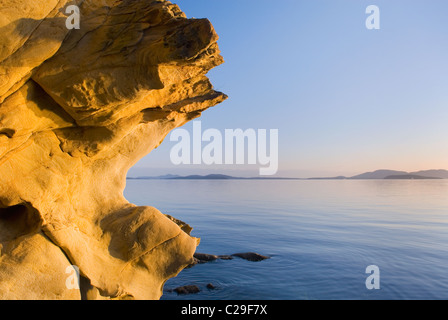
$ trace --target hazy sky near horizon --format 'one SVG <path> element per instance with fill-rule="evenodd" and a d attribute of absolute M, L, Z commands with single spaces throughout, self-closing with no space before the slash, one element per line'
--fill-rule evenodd
<path fill-rule="evenodd" d="M 448 0 L 417 1 L 354 0 L 285 0 L 281 2 L 262 0 L 174 0 L 189 18 L 209 18 L 220 37 L 219 43 L 225 63 L 209 72 L 209 76 L 216 89 L 230 95 L 227 101 L 204 112 L 201 118 L 203 128 L 230 129 L 279 129 L 279 175 L 307 176 L 322 175 L 349 175 L 377 169 L 391 169 L 413 171 L 424 169 L 448 169 L 448 61 Z M 184 165 L 177 167 L 170 164 L 170 149 L 176 144 L 168 138 L 160 146 L 135 166 L 152 168 L 147 174 L 190 173 L 202 169 L 208 172 L 251 169 L 255 174 L 260 166 L 221 166 L 215 167 Z M 381 13 L 381 30 L 368 30 L 365 26 L 367 5 L 378 5 Z M 192 132 L 191 123 L 183 127 Z"/>

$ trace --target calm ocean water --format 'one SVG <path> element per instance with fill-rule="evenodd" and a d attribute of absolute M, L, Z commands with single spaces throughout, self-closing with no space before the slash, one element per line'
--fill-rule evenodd
<path fill-rule="evenodd" d="M 262 180 L 258 181 L 234 180 L 128 180 L 125 195 L 129 201 L 138 205 L 150 205 L 188 223 L 194 228 L 192 235 L 202 239 L 197 252 L 216 254 L 227 254 L 252 251 L 271 256 L 270 260 L 251 262 L 237 258 L 229 261 L 221 260 L 187 269 L 166 283 L 163 299 L 243 300 L 250 299 L 276 300 L 329 299 L 448 299 L 448 180 L 378 180 L 308 181 Z M 365 283 L 368 276 L 365 272 L 368 265 L 377 265 L 380 269 L 380 290 L 367 291 Z M 168 291 L 177 287 L 192 284 L 199 286 L 202 291 L 197 294 L 184 296 Z M 216 286 L 215 290 L 206 289 L 208 282 Z"/>

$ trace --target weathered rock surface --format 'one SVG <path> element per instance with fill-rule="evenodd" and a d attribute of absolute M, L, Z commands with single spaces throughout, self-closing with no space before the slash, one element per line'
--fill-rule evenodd
<path fill-rule="evenodd" d="M 225 100 L 226 95 L 215 91 L 205 75 L 209 70 L 223 62 L 217 44 L 218 37 L 209 21 L 204 19 L 187 19 L 177 6 L 167 1 L 131 0 L 98 0 L 58 1 L 2 0 L 0 7 L 0 299 L 158 299 L 162 294 L 163 283 L 191 263 L 199 240 L 188 235 L 192 227 L 151 207 L 136 207 L 123 197 L 127 171 L 141 158 L 159 145 L 170 131 L 199 116 L 201 112 Z M 81 29 L 66 29 L 65 6 L 78 3 L 81 13 Z M 66 268 L 71 265 L 78 266 L 82 278 L 80 290 L 66 287 Z"/>

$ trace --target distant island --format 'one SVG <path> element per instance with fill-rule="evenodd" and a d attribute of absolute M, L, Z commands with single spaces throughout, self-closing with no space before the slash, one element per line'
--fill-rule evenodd
<path fill-rule="evenodd" d="M 392 180 L 396 179 L 401 180 L 408 180 L 439 179 L 448 179 L 448 170 L 439 169 L 441 170 L 427 170 L 414 172 L 410 172 L 390 170 L 378 170 L 371 172 L 362 173 L 362 174 L 351 177 L 346 177 L 342 176 L 325 178 L 308 178 L 314 180 L 328 179 L 329 180 L 336 180 L 347 179 L 362 180 L 381 179 Z"/>
<path fill-rule="evenodd" d="M 415 180 L 448 179 L 448 170 L 427 170 L 414 172 L 410 172 L 390 170 L 379 170 L 365 173 L 351 177 L 340 176 L 334 177 L 295 178 L 283 177 L 238 177 L 221 174 L 197 175 L 192 175 L 184 176 L 168 174 L 169 175 L 153 176 L 129 177 L 126 179 L 135 180 L 375 180 Z"/>
<path fill-rule="evenodd" d="M 421 176 L 417 175 L 408 174 L 404 175 L 393 175 L 385 177 L 384 179 L 393 180 L 393 179 L 404 180 L 415 180 L 434 179 L 442 179 L 444 178 L 430 177 Z"/>
<path fill-rule="evenodd" d="M 157 176 L 153 177 L 149 176 L 150 177 L 129 177 L 126 179 L 137 180 L 305 180 L 300 178 L 276 177 L 262 177 L 264 176 L 256 177 L 238 177 L 220 174 L 198 175 L 181 176 L 168 174 L 168 175 Z"/>

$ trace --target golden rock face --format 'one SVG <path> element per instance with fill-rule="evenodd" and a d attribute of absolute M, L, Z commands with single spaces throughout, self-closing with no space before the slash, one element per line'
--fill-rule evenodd
<path fill-rule="evenodd" d="M 177 6 L 167 1 L 130 0 L 74 1 L 56 1 L 2 0 L 0 7 L 0 299 L 160 299 L 164 281 L 174 276 L 190 263 L 199 240 L 186 233 L 184 224 L 150 207 L 136 207 L 123 197 L 127 171 L 141 158 L 159 145 L 170 131 L 201 115 L 202 111 L 225 100 L 227 96 L 214 90 L 205 73 L 223 62 L 217 43 L 218 37 L 207 19 L 187 19 Z M 79 5 L 81 16 L 80 29 L 67 30 L 64 9 L 68 3 Z M 81 275 L 81 289 L 68 289 L 66 268 L 76 264 Z"/>

